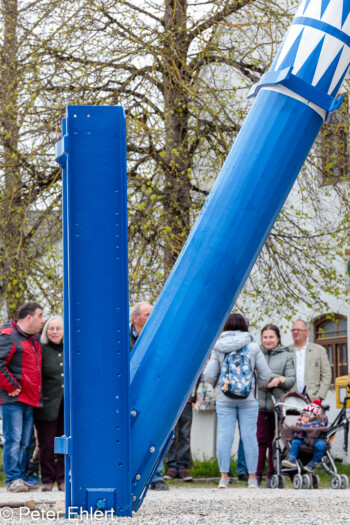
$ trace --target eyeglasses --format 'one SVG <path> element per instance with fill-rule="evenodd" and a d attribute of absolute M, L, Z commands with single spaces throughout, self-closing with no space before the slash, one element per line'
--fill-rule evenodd
<path fill-rule="evenodd" d="M 294 332 L 296 333 L 309 331 L 306 329 L 293 329 L 291 330 L 292 334 Z"/>

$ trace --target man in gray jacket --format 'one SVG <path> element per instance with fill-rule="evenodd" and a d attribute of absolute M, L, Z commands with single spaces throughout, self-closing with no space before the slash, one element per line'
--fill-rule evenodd
<path fill-rule="evenodd" d="M 326 350 L 323 346 L 309 342 L 309 331 L 305 322 L 297 319 L 294 323 L 291 331 L 294 343 L 290 348 L 294 361 L 296 372 L 297 381 L 294 389 L 301 393 L 307 393 L 311 401 L 315 399 L 321 400 L 325 399 L 331 382 L 331 369 Z"/>

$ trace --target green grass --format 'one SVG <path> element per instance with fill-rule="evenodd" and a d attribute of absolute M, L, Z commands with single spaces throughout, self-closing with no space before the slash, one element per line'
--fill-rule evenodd
<path fill-rule="evenodd" d="M 2 458 L 3 450 L 1 446 L 0 448 L 0 486 L 3 487 L 5 486 L 5 481 L 6 477 L 3 471 Z"/>
<path fill-rule="evenodd" d="M 204 459 L 206 460 L 201 461 L 194 459 L 193 462 L 193 468 L 189 468 L 188 471 L 194 479 L 199 478 L 203 479 L 204 478 L 215 478 L 220 477 L 220 470 L 219 470 L 217 458 Z M 233 476 L 237 476 L 236 463 L 233 459 L 231 465 Z M 166 464 L 164 467 L 163 473 L 165 473 L 167 469 Z"/>
<path fill-rule="evenodd" d="M 189 469 L 189 472 L 193 478 L 212 478 L 220 476 L 220 473 L 216 457 L 212 459 L 204 460 L 205 461 L 193 460 L 193 468 Z"/>
<path fill-rule="evenodd" d="M 217 485 L 216 481 L 204 483 L 195 482 L 200 479 L 220 478 L 220 473 L 216 457 L 202 461 L 196 460 L 193 461 L 193 468 L 189 469 L 189 473 L 193 476 L 193 483 L 187 483 L 186 486 L 198 486 L 203 487 L 207 486 L 212 487 Z M 320 484 L 321 488 L 330 488 L 331 475 L 327 474 L 320 466 L 315 473 L 320 476 Z M 350 464 L 346 464 L 341 462 L 336 462 L 335 464 L 337 468 L 338 474 L 346 474 L 350 481 Z M 247 486 L 247 483 L 241 482 L 234 482 L 229 486 L 236 487 L 243 487 Z M 233 476 L 237 476 L 236 464 L 235 460 L 232 460 L 231 465 Z M 286 480 L 286 487 L 291 488 L 293 487 L 292 481 Z M 178 480 L 169 481 L 170 484 L 184 483 Z M 166 470 L 165 466 L 164 473 Z"/>

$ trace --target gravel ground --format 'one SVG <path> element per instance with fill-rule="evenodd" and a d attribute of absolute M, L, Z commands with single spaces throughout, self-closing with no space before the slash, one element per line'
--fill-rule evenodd
<path fill-rule="evenodd" d="M 309 525 L 350 525 L 350 489 L 344 490 L 321 489 L 317 490 L 301 490 L 297 491 L 293 489 L 273 490 L 238 488 L 230 488 L 226 490 L 219 490 L 215 488 L 193 488 L 187 487 L 171 487 L 168 492 L 149 492 L 139 511 L 131 518 L 113 518 L 107 517 L 66 520 L 62 517 L 54 517 L 53 512 L 63 508 L 65 494 L 58 492 L 47 493 L 35 492 L 23 494 L 8 494 L 5 489 L 0 489 L 0 523 L 9 525 L 24 524 L 67 525 L 72 522 L 77 525 L 81 523 L 131 525 L 198 525 L 246 525 L 250 524 Z M 26 507 L 16 508 L 5 507 L 7 503 L 23 504 L 30 499 L 35 501 L 35 510 L 30 511 Z M 43 517 L 38 516 L 42 510 Z M 49 509 L 52 515 L 46 514 Z"/>

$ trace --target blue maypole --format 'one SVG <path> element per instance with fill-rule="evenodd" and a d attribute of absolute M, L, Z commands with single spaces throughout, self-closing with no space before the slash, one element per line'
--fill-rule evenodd
<path fill-rule="evenodd" d="M 132 417 L 131 462 L 133 509 L 137 509 L 142 502 L 154 469 L 166 446 L 172 429 L 187 400 L 197 374 L 202 367 L 279 213 L 323 123 L 331 112 L 339 108 L 342 99 L 335 98 L 349 65 L 350 33 L 350 0 L 303 0 L 275 60 L 270 70 L 250 92 L 256 99 L 205 205 L 172 271 L 149 319 L 135 347 L 131 360 L 131 413 Z"/>

